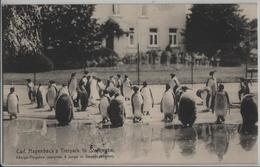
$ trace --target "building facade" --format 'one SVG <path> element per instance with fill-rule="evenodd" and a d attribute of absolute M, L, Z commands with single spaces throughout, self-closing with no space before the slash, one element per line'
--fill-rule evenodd
<path fill-rule="evenodd" d="M 106 21 L 110 18 L 117 22 L 124 31 L 129 33 L 127 35 L 123 35 L 122 37 L 114 39 L 114 49 L 117 54 L 121 57 L 131 54 L 136 54 L 138 49 L 138 43 L 139 45 L 139 52 L 146 52 L 150 50 L 165 50 L 168 45 L 172 48 L 183 49 L 183 40 L 181 34 L 182 31 L 185 27 L 187 8 L 187 6 L 183 4 L 178 4 L 173 5 L 167 4 L 140 4 L 136 5 L 122 4 L 97 4 L 95 12 L 93 17 L 97 18 L 99 23 L 102 23 Z"/>

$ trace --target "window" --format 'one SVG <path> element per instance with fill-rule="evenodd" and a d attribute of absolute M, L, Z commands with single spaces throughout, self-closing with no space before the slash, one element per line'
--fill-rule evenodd
<path fill-rule="evenodd" d="M 149 46 L 154 47 L 158 46 L 158 35 L 157 28 L 150 28 L 149 39 Z"/>
<path fill-rule="evenodd" d="M 177 46 L 177 29 L 175 28 L 170 28 L 169 31 L 169 42 L 170 46 L 173 46 L 171 47 L 176 46 Z"/>
<path fill-rule="evenodd" d="M 141 16 L 146 16 L 147 14 L 147 5 L 142 5 L 141 8 Z"/>
<path fill-rule="evenodd" d="M 134 46 L 134 28 L 129 28 L 129 46 Z"/>
<path fill-rule="evenodd" d="M 115 4 L 113 4 L 112 7 L 113 15 L 119 15 L 119 5 Z"/>

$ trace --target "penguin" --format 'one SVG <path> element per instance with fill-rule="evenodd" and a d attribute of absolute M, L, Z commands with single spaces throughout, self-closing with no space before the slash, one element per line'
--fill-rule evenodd
<path fill-rule="evenodd" d="M 109 79 L 111 84 L 115 87 L 117 87 L 117 83 L 115 82 L 117 82 L 115 76 L 110 76 Z"/>
<path fill-rule="evenodd" d="M 175 109 L 176 102 L 174 93 L 173 92 L 171 89 L 170 85 L 168 84 L 166 84 L 166 89 L 161 100 L 160 107 L 162 113 L 164 113 L 164 120 L 166 123 L 174 121 L 173 120 L 173 116 Z"/>
<path fill-rule="evenodd" d="M 64 126 L 69 124 L 73 118 L 73 102 L 71 98 L 68 94 L 62 94 L 58 99 L 56 103 L 56 105 L 55 116 L 61 126 Z"/>
<path fill-rule="evenodd" d="M 151 90 L 148 86 L 147 82 L 145 82 L 147 81 L 143 82 L 143 86 L 140 91 L 142 96 L 143 96 L 143 101 L 144 99 L 143 106 L 143 114 L 146 115 L 150 115 L 151 108 L 152 109 L 154 106 L 154 100 L 153 95 Z"/>
<path fill-rule="evenodd" d="M 123 126 L 124 122 L 126 118 L 125 110 L 125 106 L 123 101 L 121 97 L 120 98 L 120 93 L 119 91 L 117 92 L 112 91 L 108 94 L 110 94 L 110 98 L 111 97 L 115 96 L 114 97 L 110 102 L 110 104 L 107 111 L 108 111 L 108 116 L 112 125 L 112 127 L 119 127 Z"/>
<path fill-rule="evenodd" d="M 249 80 L 245 78 L 240 78 L 240 89 L 238 93 L 239 100 L 241 101 L 241 98 L 245 95 L 250 94 L 249 82 L 250 83 L 252 87 L 252 83 L 251 80 Z"/>
<path fill-rule="evenodd" d="M 130 98 L 132 90 L 131 85 L 132 87 L 131 82 L 128 77 L 129 76 L 125 75 L 125 78 L 122 85 L 122 91 L 123 95 L 125 98 L 125 100 L 130 100 Z"/>
<path fill-rule="evenodd" d="M 86 88 L 87 81 L 87 77 L 88 76 L 84 75 L 79 82 L 79 87 L 83 86 L 84 87 Z"/>
<path fill-rule="evenodd" d="M 69 93 L 67 85 L 63 83 L 61 88 L 59 89 L 58 94 L 56 100 L 57 102 L 57 100 L 61 95 L 65 94 L 69 95 Z"/>
<path fill-rule="evenodd" d="M 241 115 L 242 117 L 243 123 L 243 127 L 247 130 L 248 130 L 252 129 L 258 120 L 258 111 L 257 96 L 252 94 L 247 94 L 249 95 L 245 95 L 242 99 L 240 110 Z"/>
<path fill-rule="evenodd" d="M 85 111 L 87 108 L 88 104 L 89 96 L 87 92 L 84 87 L 85 86 L 82 86 L 77 88 L 78 100 L 80 101 L 81 107 L 81 111 Z"/>
<path fill-rule="evenodd" d="M 96 87 L 97 85 L 97 89 L 100 99 L 103 95 L 103 91 L 104 91 L 106 86 L 104 84 L 100 78 L 97 78 L 97 83 Z"/>
<path fill-rule="evenodd" d="M 176 89 L 180 86 L 180 83 L 176 75 L 176 74 L 171 73 L 171 75 L 170 73 L 171 78 L 169 82 L 169 84 L 171 88 L 171 89 L 175 94 Z"/>
<path fill-rule="evenodd" d="M 210 91 L 208 87 L 206 87 L 202 89 L 198 89 L 196 93 L 197 96 L 202 99 L 203 107 L 202 111 L 206 112 L 210 111 L 209 110 L 207 102 L 210 96 Z"/>
<path fill-rule="evenodd" d="M 49 83 L 50 83 L 48 87 L 48 92 L 47 90 L 46 98 L 47 102 L 50 107 L 50 111 L 52 111 L 52 109 L 54 109 L 57 96 L 58 95 L 58 91 L 54 81 L 50 81 Z"/>
<path fill-rule="evenodd" d="M 214 108 L 215 114 L 217 118 L 216 123 L 221 123 L 225 121 L 226 113 L 227 115 L 227 112 L 228 108 L 230 112 L 230 105 L 228 93 L 224 90 L 224 85 L 222 84 L 220 84 L 217 93 L 216 91 L 215 99 L 215 103 Z"/>
<path fill-rule="evenodd" d="M 207 103 L 211 111 L 214 112 L 215 96 L 215 95 L 217 91 L 218 85 L 216 77 L 215 78 L 214 73 L 217 71 L 210 71 L 209 73 L 209 77 L 210 76 L 206 82 L 206 87 L 208 87 L 210 91 L 210 95 L 208 99 L 207 98 Z"/>
<path fill-rule="evenodd" d="M 108 108 L 110 103 L 110 99 L 108 93 L 108 92 L 109 91 L 105 90 L 104 89 L 103 94 L 100 100 L 99 107 L 98 106 L 99 110 L 100 114 L 101 112 L 102 119 L 102 123 L 107 123 L 109 121 L 108 112 Z"/>
<path fill-rule="evenodd" d="M 7 108 L 8 112 L 10 115 L 10 121 L 14 115 L 15 119 L 17 119 L 17 113 L 19 113 L 19 99 L 18 95 L 15 93 L 15 89 L 16 88 L 12 87 L 10 88 L 10 92 L 7 97 Z"/>
<path fill-rule="evenodd" d="M 143 105 L 143 97 L 140 93 L 139 90 L 140 89 L 136 86 L 133 87 L 134 92 L 131 98 L 132 111 L 134 116 L 133 121 L 134 123 L 138 123 L 138 122 L 142 121 Z"/>
<path fill-rule="evenodd" d="M 76 73 L 73 73 L 72 72 L 71 77 L 68 83 L 68 87 L 69 93 L 73 101 L 75 107 L 79 106 L 78 105 L 77 98 L 77 89 L 76 91 L 77 86 L 77 82 Z"/>
<path fill-rule="evenodd" d="M 100 98 L 99 95 L 97 84 L 97 80 L 95 76 L 92 76 L 91 79 L 90 87 L 91 91 L 90 89 L 89 100 L 90 100 L 92 104 L 96 104 L 96 100 Z"/>
<path fill-rule="evenodd" d="M 117 79 L 116 77 L 117 81 L 117 88 L 121 90 L 122 85 L 122 81 L 121 76 L 120 74 L 117 74 Z M 121 91 L 121 93 L 122 93 L 122 92 Z"/>
<path fill-rule="evenodd" d="M 32 79 L 26 79 L 27 83 L 28 95 L 29 99 L 31 102 L 31 104 L 35 102 L 36 98 L 36 90 L 34 84 L 31 80 Z"/>
<path fill-rule="evenodd" d="M 178 109 L 178 115 L 179 119 L 185 128 L 186 127 L 192 127 L 192 126 L 196 119 L 196 105 L 194 96 L 192 91 L 188 91 L 189 88 L 185 87 L 182 87 L 183 92 L 180 97 Z"/>
<path fill-rule="evenodd" d="M 37 108 L 43 108 L 44 107 L 43 96 L 43 91 L 42 86 L 43 85 L 39 84 L 36 95 L 37 103 Z"/>

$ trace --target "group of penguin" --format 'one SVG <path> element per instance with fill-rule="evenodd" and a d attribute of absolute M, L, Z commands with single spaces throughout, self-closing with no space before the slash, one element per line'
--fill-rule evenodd
<path fill-rule="evenodd" d="M 100 95 L 100 101 L 98 107 L 102 117 L 102 123 L 106 124 L 110 122 L 115 127 L 123 125 L 126 118 L 125 105 L 127 99 L 131 99 L 131 104 L 133 115 L 133 122 L 137 123 L 142 121 L 142 116 L 151 114 L 149 113 L 154 105 L 154 101 L 151 89 L 149 87 L 145 81 L 142 88 L 139 91 L 139 87 L 135 86 L 131 87 L 130 80 L 126 77 L 128 88 L 129 90 L 125 91 L 120 88 L 114 87 L 108 84 L 102 91 Z M 46 100 L 51 110 L 55 109 L 55 115 L 60 125 L 66 125 L 70 123 L 73 118 L 73 109 L 78 106 L 78 102 L 80 101 L 82 110 L 85 110 L 89 104 L 89 101 L 91 88 L 81 83 L 77 84 L 77 80 L 73 72 L 67 86 L 65 83 L 58 91 L 55 81 L 50 81 L 46 95 Z M 190 127 L 195 123 L 197 109 L 193 91 L 188 88 L 187 86 L 179 85 L 173 88 L 168 82 L 167 84 L 160 103 L 160 110 L 164 115 L 164 119 L 165 123 L 171 123 L 175 114 L 177 113 L 178 118 L 184 127 Z M 258 113 L 257 108 L 257 103 L 254 95 L 248 94 L 243 97 L 240 110 L 243 120 L 243 124 L 247 127 L 251 127 L 258 121 L 257 118 Z M 43 107 L 44 92 L 40 83 L 37 90 L 34 90 L 34 86 L 30 80 L 28 80 L 28 96 L 32 102 L 37 101 L 37 107 L 39 108 Z M 7 106 L 10 117 L 14 116 L 17 117 L 16 114 L 19 110 L 19 98 L 14 92 L 14 88 L 11 88 L 7 100 Z M 130 89 L 134 91 L 132 95 Z"/>

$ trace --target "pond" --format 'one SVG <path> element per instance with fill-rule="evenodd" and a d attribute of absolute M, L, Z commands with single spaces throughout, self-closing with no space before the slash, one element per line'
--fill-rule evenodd
<path fill-rule="evenodd" d="M 53 120 L 40 120 L 18 119 L 19 120 L 4 121 L 4 139 L 3 144 L 4 158 L 4 162 L 10 164 L 91 164 L 95 163 L 102 164 L 118 164 L 123 163 L 136 164 L 140 164 L 144 163 L 149 164 L 198 164 L 233 163 L 256 163 L 258 155 L 257 136 L 257 126 L 249 133 L 244 133 L 240 130 L 242 126 L 235 124 L 219 124 L 221 125 L 206 123 L 196 124 L 191 128 L 184 128 L 180 125 L 165 126 L 157 124 L 151 124 L 147 123 L 139 124 L 126 124 L 122 127 L 116 128 L 101 128 L 94 123 L 83 121 L 73 121 L 69 126 L 61 127 Z"/>

